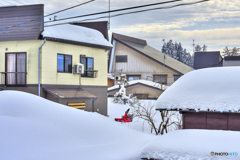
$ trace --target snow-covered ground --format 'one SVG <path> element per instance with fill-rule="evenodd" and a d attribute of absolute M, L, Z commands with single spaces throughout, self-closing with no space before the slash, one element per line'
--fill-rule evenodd
<path fill-rule="evenodd" d="M 110 160 L 130 160 L 140 159 L 141 148 L 148 142 L 157 137 L 155 136 L 142 133 L 129 128 L 119 123 L 114 122 L 108 118 L 97 113 L 92 113 L 79 110 L 55 103 L 28 93 L 13 91 L 0 91 L 0 129 L 1 133 L 0 140 L 0 159 L 3 160 L 66 160 L 84 159 L 93 160 L 99 159 Z"/>
<path fill-rule="evenodd" d="M 148 143 L 143 149 L 141 155 L 144 158 L 151 158 L 169 160 L 211 160 L 236 159 L 240 160 L 240 132 L 234 131 L 209 130 L 177 130 L 179 131 L 174 131 L 162 136 L 158 136 L 158 138 Z M 211 156 L 211 152 L 224 153 L 228 152 L 229 156 L 223 155 L 219 155 Z"/>

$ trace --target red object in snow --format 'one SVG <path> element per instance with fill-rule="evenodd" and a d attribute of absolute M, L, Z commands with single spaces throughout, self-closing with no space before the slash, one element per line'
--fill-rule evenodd
<path fill-rule="evenodd" d="M 132 114 L 128 114 L 128 113 L 130 109 L 130 107 L 125 113 L 125 115 L 121 118 L 115 118 L 115 121 L 122 122 L 132 122 L 133 115 Z"/>

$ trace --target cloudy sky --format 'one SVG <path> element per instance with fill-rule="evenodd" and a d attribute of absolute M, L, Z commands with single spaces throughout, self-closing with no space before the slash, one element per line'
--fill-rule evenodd
<path fill-rule="evenodd" d="M 202 45 L 205 44 L 208 46 L 208 50 L 222 50 L 226 45 L 230 48 L 235 47 L 240 47 L 239 38 L 240 40 L 240 0 L 211 0 L 207 2 L 186 6 L 182 6 L 174 8 L 151 11 L 127 15 L 111 18 L 110 32 L 114 32 L 125 35 L 147 40 L 148 44 L 153 47 L 160 50 L 163 44 L 163 39 L 168 42 L 171 38 L 175 42 L 181 42 L 183 47 L 192 53 L 193 49 L 192 48 L 193 38 L 196 44 Z M 45 13 L 50 13 L 76 5 L 88 0 L 75 0 L 71 1 L 59 0 L 31 0 L 31 2 L 28 0 L 0 0 L 0 5 L 7 5 L 14 4 L 18 5 L 25 4 L 45 4 Z M 95 0 L 95 1 L 61 13 L 57 15 L 57 18 L 62 18 L 103 11 L 107 11 L 108 9 L 109 0 Z M 111 10 L 116 9 L 159 2 L 163 2 L 163 0 L 111 0 Z M 143 9 L 180 4 L 181 3 L 195 2 L 198 0 L 184 0 L 182 1 L 163 5 L 148 7 Z M 73 19 L 70 21 L 79 21 L 88 18 L 95 18 L 93 17 L 84 17 L 86 18 Z M 109 20 L 105 18 L 99 21 Z M 111 13 L 112 16 L 118 13 Z M 99 16 L 107 16 L 107 14 Z"/>

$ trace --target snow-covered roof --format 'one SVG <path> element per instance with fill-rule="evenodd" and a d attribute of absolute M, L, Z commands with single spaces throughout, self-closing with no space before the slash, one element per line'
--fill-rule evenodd
<path fill-rule="evenodd" d="M 112 74 L 109 74 L 108 72 L 108 77 L 109 79 L 113 79 L 114 80 L 115 79 Z"/>
<path fill-rule="evenodd" d="M 113 47 L 112 46 L 111 43 L 106 40 L 102 34 L 102 33 L 96 30 L 80 26 L 68 24 L 64 24 L 62 25 L 58 25 L 54 26 L 44 27 L 44 31 L 42 32 L 43 38 L 51 38 L 69 41 L 78 42 L 83 43 L 96 45 L 101 46 L 105 46 L 109 48 Z"/>
<path fill-rule="evenodd" d="M 202 69 L 190 72 L 186 74 L 181 77 L 159 97 L 156 103 L 156 109 L 179 110 L 179 109 L 184 110 L 193 109 L 197 111 L 203 111 L 232 112 L 240 112 L 240 100 L 239 96 L 240 92 L 240 67 L 218 67 L 214 68 Z"/>
<path fill-rule="evenodd" d="M 128 87 L 132 87 L 130 86 L 141 84 L 149 86 L 157 89 L 161 89 L 164 90 L 168 88 L 168 86 L 159 84 L 159 83 L 154 82 L 146 80 L 131 80 L 133 81 L 129 81 L 127 87 L 126 85 L 126 89 Z M 119 85 L 116 85 L 108 88 L 108 92 L 110 92 L 114 90 L 119 89 Z"/>

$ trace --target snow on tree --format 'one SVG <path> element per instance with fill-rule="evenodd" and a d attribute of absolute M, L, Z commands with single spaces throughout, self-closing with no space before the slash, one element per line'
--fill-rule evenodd
<path fill-rule="evenodd" d="M 113 101 L 115 103 L 123 104 L 127 104 L 128 103 L 132 105 L 133 104 L 137 101 L 137 98 L 132 96 L 134 95 L 133 94 L 129 94 L 127 97 L 126 92 L 125 84 L 126 85 L 128 84 L 125 78 L 120 85 L 120 87 L 119 91 L 115 93 Z"/>
<path fill-rule="evenodd" d="M 202 48 L 202 51 L 207 51 L 207 46 L 204 44 Z"/>
<path fill-rule="evenodd" d="M 191 64 L 194 64 L 191 62 L 192 60 L 190 53 L 185 50 L 187 49 L 183 49 L 182 45 L 180 44 L 182 43 L 180 43 L 175 42 L 174 44 L 172 40 L 169 40 L 169 42 L 165 43 L 165 41 L 162 47 L 162 53 L 163 53 L 183 63 L 187 65 L 192 66 Z"/>
<path fill-rule="evenodd" d="M 198 52 L 202 50 L 202 47 L 200 45 L 196 45 L 195 48 L 195 52 Z"/>
<path fill-rule="evenodd" d="M 239 48 L 234 47 L 233 49 L 228 49 L 227 45 L 223 50 L 224 56 L 239 56 Z"/>

